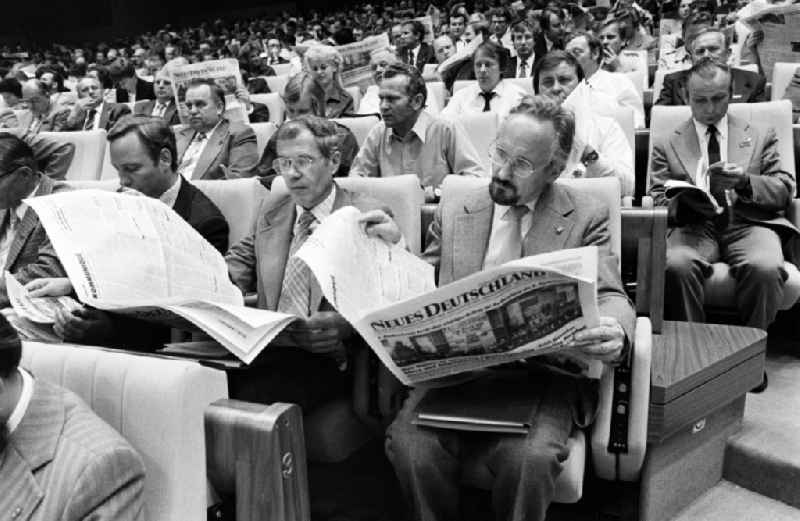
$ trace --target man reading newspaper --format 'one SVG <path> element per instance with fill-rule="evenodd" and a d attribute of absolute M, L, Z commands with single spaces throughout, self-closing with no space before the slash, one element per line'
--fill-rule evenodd
<path fill-rule="evenodd" d="M 443 199 L 428 233 L 428 247 L 423 256 L 438 268 L 439 286 L 520 257 L 562 249 L 595 245 L 599 251 L 597 291 L 601 319 L 599 325 L 576 333 L 572 347 L 587 356 L 610 363 L 620 360 L 633 333 L 635 313 L 623 290 L 616 258 L 611 253 L 608 210 L 600 202 L 555 183 L 570 151 L 575 130 L 573 115 L 555 102 L 538 97 L 526 97 L 502 124 L 492 151 L 492 183 L 450 200 Z M 496 519 L 542 520 L 554 493 L 554 483 L 568 454 L 566 443 L 573 428 L 591 423 L 596 408 L 596 390 L 591 380 L 541 368 L 529 362 L 530 371 L 526 383 L 536 387 L 531 404 L 532 425 L 527 434 L 504 435 L 422 427 L 413 423 L 417 406 L 427 392 L 425 388 L 414 388 L 387 433 L 387 457 L 392 461 L 413 519 L 459 519 L 460 472 L 465 461 L 487 466 L 493 478 L 492 499 Z M 505 367 L 489 371 L 493 378 L 504 378 Z"/>

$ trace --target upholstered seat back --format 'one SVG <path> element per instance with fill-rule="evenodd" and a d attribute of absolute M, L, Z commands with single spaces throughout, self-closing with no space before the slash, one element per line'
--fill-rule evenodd
<path fill-rule="evenodd" d="M 179 519 L 205 519 L 209 496 L 206 474 L 204 431 L 204 411 L 209 404 L 227 396 L 227 380 L 224 372 L 202 366 L 195 362 L 146 356 L 99 348 L 70 345 L 54 345 L 28 342 L 24 344 L 22 365 L 38 379 L 59 385 L 76 393 L 105 421 L 118 431 L 142 456 L 146 468 L 145 491 L 146 518 L 152 521 L 173 521 Z"/>
<path fill-rule="evenodd" d="M 256 135 L 259 158 L 262 154 L 270 139 L 277 129 L 276 123 L 270 122 L 256 123 L 251 123 L 250 126 Z"/>
<path fill-rule="evenodd" d="M 269 122 L 279 126 L 284 121 L 285 106 L 281 97 L 281 91 L 274 91 L 270 93 L 256 94 L 249 95 L 252 102 L 261 103 L 267 106 L 269 113 Z"/>
<path fill-rule="evenodd" d="M 462 114 L 454 118 L 457 123 L 461 124 L 480 159 L 485 172 L 490 173 L 491 171 L 489 156 L 489 151 L 496 138 L 499 125 L 498 117 L 496 113 L 492 112 L 483 112 L 481 113 L 472 113 Z"/>
<path fill-rule="evenodd" d="M 364 117 L 357 117 L 341 118 L 331 119 L 335 122 L 347 127 L 353 134 L 359 146 L 362 146 L 371 129 L 380 121 L 376 116 L 366 116 Z"/>
<path fill-rule="evenodd" d="M 779 62 L 774 64 L 771 89 L 771 100 L 773 101 L 782 100 L 787 88 L 791 81 L 796 69 L 800 67 L 800 63 L 793 63 Z"/>
<path fill-rule="evenodd" d="M 237 243 L 250 233 L 261 201 L 268 193 L 257 178 L 240 178 L 242 179 L 219 180 L 200 180 L 192 183 L 205 194 L 220 210 L 228 223 L 229 229 L 229 245 L 231 246 Z"/>
<path fill-rule="evenodd" d="M 40 135 L 57 141 L 70 143 L 75 146 L 75 154 L 66 175 L 67 180 L 99 180 L 107 146 L 105 129 L 87 131 L 65 132 L 41 132 Z"/>

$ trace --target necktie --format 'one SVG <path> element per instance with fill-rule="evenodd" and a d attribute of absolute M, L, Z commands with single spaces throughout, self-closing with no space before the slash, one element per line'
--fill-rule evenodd
<path fill-rule="evenodd" d="M 527 77 L 526 64 L 525 60 L 520 59 L 519 69 L 519 73 L 518 77 L 523 78 Z"/>
<path fill-rule="evenodd" d="M 94 121 L 96 113 L 96 109 L 93 108 L 88 111 L 85 122 L 83 128 L 83 130 L 92 130 L 94 126 Z"/>
<path fill-rule="evenodd" d="M 166 105 L 162 103 L 156 103 L 155 110 L 153 115 L 164 118 L 163 117 L 166 109 Z"/>
<path fill-rule="evenodd" d="M 497 94 L 493 91 L 489 92 L 480 91 L 479 95 L 484 98 L 484 106 L 482 110 L 484 112 L 489 112 L 491 109 L 490 100 Z"/>
<path fill-rule="evenodd" d="M 491 258 L 486 259 L 485 268 L 497 266 L 521 258 L 523 254 L 522 227 L 522 220 L 529 210 L 527 206 L 512 206 L 507 209 L 501 219 L 505 226 L 498 228 L 496 239 L 497 243 L 496 250 L 492 253 Z"/>
<path fill-rule="evenodd" d="M 311 281 L 312 273 L 306 264 L 295 255 L 297 251 L 311 234 L 311 225 L 317 221 L 310 211 L 305 210 L 298 220 L 295 234 L 290 245 L 290 250 L 278 304 L 278 311 L 291 314 L 307 317 L 312 313 L 310 300 L 311 294 Z"/>
<path fill-rule="evenodd" d="M 207 134 L 203 132 L 197 132 L 192 141 L 185 151 L 177 171 L 189 179 L 191 179 L 194 170 L 203 148 L 203 143 L 207 138 Z"/>
<path fill-rule="evenodd" d="M 710 166 L 720 161 L 721 159 L 719 142 L 717 137 L 718 131 L 714 125 L 709 125 L 707 129 L 708 135 L 708 142 L 707 149 L 709 165 Z"/>

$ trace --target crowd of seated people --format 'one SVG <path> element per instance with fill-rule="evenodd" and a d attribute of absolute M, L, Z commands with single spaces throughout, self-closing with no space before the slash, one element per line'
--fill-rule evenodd
<path fill-rule="evenodd" d="M 635 313 L 610 246 L 609 211 L 601 202 L 557 182 L 559 178 L 617 177 L 621 196 L 631 196 L 644 173 L 635 171 L 631 129 L 644 129 L 651 116 L 638 81 L 650 81 L 649 63 L 663 75 L 663 86 L 650 102 L 688 107 L 686 120 L 651 144 L 649 191 L 655 205 L 669 207 L 665 299 L 666 319 L 705 322 L 704 285 L 716 261 L 728 264 L 735 282 L 738 324 L 767 329 L 775 320 L 788 276 L 783 261 L 796 262 L 798 229 L 785 213 L 795 196 L 795 177 L 782 164 L 776 129 L 728 115 L 729 104 L 766 102 L 766 77 L 757 58 L 750 71 L 738 67 L 757 50 L 757 36 L 733 43 L 737 6 L 699 0 L 668 4 L 622 0 L 613 7 L 567 8 L 566 2 L 489 2 L 481 0 L 416 10 L 403 0 L 392 6 L 358 5 L 332 15 L 317 13 L 228 23 L 221 20 L 181 29 L 169 27 L 109 45 L 31 49 L 26 58 L 0 59 L 0 264 L 37 296 L 65 296 L 74 292 L 47 234 L 24 199 L 73 189 L 64 181 L 77 146 L 58 137 L 70 132 L 105 131 L 111 164 L 117 172 L 121 192 L 133 191 L 166 203 L 224 256 L 232 282 L 245 294 L 255 294 L 257 307 L 303 317 L 283 331 L 253 365 L 230 382 L 231 397 L 250 401 L 299 403 L 306 414 L 349 392 L 358 333 L 323 297 L 308 267 L 293 255 L 323 219 L 344 205 L 358 208 L 368 234 L 394 244 L 404 240 L 390 210 L 381 202 L 341 187 L 335 178 L 416 175 L 428 203 L 438 206 L 421 257 L 435 267 L 440 285 L 527 255 L 592 244 L 599 248 L 598 290 L 601 324 L 578 334 L 573 348 L 611 365 L 625 358 L 633 341 Z M 417 427 L 411 415 L 426 391 L 414 388 L 386 432 L 386 453 L 395 470 L 409 514 L 414 519 L 458 519 L 460 500 L 458 470 L 467 456 L 493 467 L 492 504 L 498 519 L 544 519 L 563 462 L 569 433 L 592 422 L 595 390 L 578 377 L 547 373 L 540 378 L 538 427 L 524 437 L 474 436 Z M 68 342 L 151 351 L 169 341 L 170 330 L 86 306 L 58 312 L 53 332 Z M 18 369 L 17 341 L 0 319 L 0 404 L 18 404 L 0 411 L 0 476 L 14 460 L 3 456 L 19 445 L 39 395 L 60 393 Z M 226 180 L 256 176 L 268 191 L 279 176 L 288 190 L 282 195 L 267 195 L 246 238 L 228 245 L 229 224 L 218 207 L 193 184 L 196 180 Z M 179 65 L 225 58 L 237 59 L 246 84 L 233 94 L 248 115 L 248 123 L 228 119 L 224 87 L 206 79 L 190 82 L 180 105 L 175 101 L 171 71 Z M 346 63 L 337 46 L 386 33 L 390 45 L 370 52 L 368 82 L 355 89 L 344 83 Z M 689 199 L 668 199 L 665 190 L 670 181 L 684 181 L 702 189 L 722 210 L 712 215 Z M 127 483 L 115 493 L 135 511 L 141 488 L 138 462 L 121 442 L 112 455 L 129 457 Z M 450 174 L 488 180 L 458 201 L 441 198 L 440 186 Z M 284 77 L 278 97 L 286 116 L 280 121 L 261 100 L 273 75 Z M 784 94 L 800 114 L 800 67 Z M 277 127 L 262 144 L 253 126 L 270 121 Z M 677 34 L 656 34 L 661 19 L 676 19 Z M 358 138 L 352 121 L 370 119 L 372 127 Z M 487 128 L 470 126 L 471 118 L 492 118 L 491 136 Z M 0 277 L 0 308 L 9 305 L 4 279 Z M 44 503 L 38 509 L 60 509 L 66 506 Z M 107 519 L 124 518 L 110 507 Z"/>

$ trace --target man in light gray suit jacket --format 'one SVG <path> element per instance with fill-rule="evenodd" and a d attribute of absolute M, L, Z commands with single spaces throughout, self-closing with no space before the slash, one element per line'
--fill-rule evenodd
<path fill-rule="evenodd" d="M 575 125 L 573 115 L 554 101 L 541 97 L 526 97 L 502 124 L 492 155 L 492 184 L 457 194 L 444 194 L 428 235 L 428 246 L 423 256 L 437 268 L 440 286 L 490 267 L 500 265 L 520 257 L 580 246 L 597 246 L 599 257 L 597 288 L 601 325 L 576 333 L 573 347 L 588 357 L 612 363 L 624 358 L 629 339 L 633 339 L 635 314 L 623 290 L 616 256 L 611 252 L 608 209 L 600 201 L 554 183 L 563 168 L 571 148 Z M 414 388 L 387 433 L 386 452 L 392 462 L 413 519 L 438 520 L 459 519 L 461 479 L 463 468 L 485 467 L 492 478 L 492 502 L 496 519 L 542 520 L 553 497 L 555 481 L 568 454 L 566 443 L 573 429 L 591 424 L 596 410 L 597 390 L 590 379 L 546 369 L 533 360 L 527 364 L 523 382 L 531 386 L 531 430 L 525 435 L 499 435 L 495 433 L 465 433 L 454 430 L 415 426 L 416 407 L 427 392 L 422 388 Z M 495 390 L 497 385 L 508 387 L 510 371 L 500 367 L 472 382 Z"/>
<path fill-rule="evenodd" d="M 20 339 L 5 317 L 0 314 L 0 402 L 5 406 L 0 409 L 0 510 L 6 518 L 18 521 L 78 521 L 90 519 L 97 521 L 137 521 L 143 519 L 144 465 L 139 455 L 117 432 L 99 418 L 72 392 L 36 379 L 19 366 L 22 349 Z"/>

